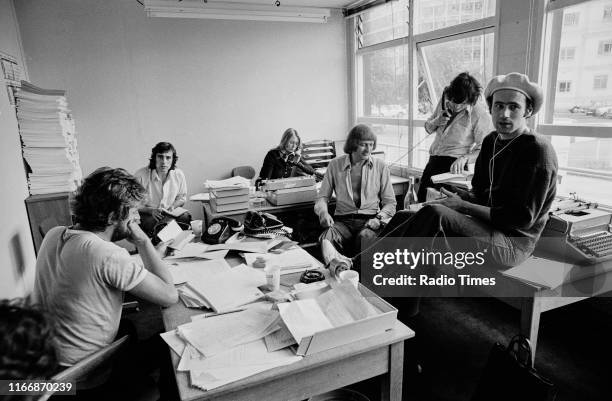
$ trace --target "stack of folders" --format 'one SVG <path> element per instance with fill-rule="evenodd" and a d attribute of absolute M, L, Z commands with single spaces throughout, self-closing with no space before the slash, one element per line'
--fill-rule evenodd
<path fill-rule="evenodd" d="M 210 204 L 213 212 L 224 212 L 238 210 L 246 210 L 249 206 L 249 200 L 250 180 L 239 176 L 236 176 L 231 178 L 223 180 L 207 180 L 204 184 L 205 188 L 210 192 Z"/>
<path fill-rule="evenodd" d="M 214 212 L 222 212 L 246 209 L 249 207 L 249 187 L 243 187 L 239 188 L 224 188 L 212 189 L 210 197 L 210 205 Z"/>
<path fill-rule="evenodd" d="M 16 106 L 19 129 L 23 146 L 23 156 L 30 169 L 28 176 L 30 191 L 31 195 L 74 191 L 82 177 L 78 156 L 75 125 L 70 112 L 65 96 L 65 92 L 61 90 L 47 90 L 36 87 L 22 80 L 21 88 L 16 92 Z"/>

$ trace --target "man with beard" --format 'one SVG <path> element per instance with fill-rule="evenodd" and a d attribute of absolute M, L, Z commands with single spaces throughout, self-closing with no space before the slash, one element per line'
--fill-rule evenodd
<path fill-rule="evenodd" d="M 72 211 L 77 225 L 70 227 L 56 227 L 49 231 L 43 241 L 37 259 L 34 299 L 52 314 L 56 328 L 56 343 L 59 365 L 70 366 L 92 353 L 112 343 L 118 332 L 125 291 L 150 302 L 163 306 L 168 306 L 177 302 L 178 296 L 170 273 L 147 236 L 138 225 L 138 208 L 145 194 L 144 189 L 135 178 L 124 170 L 105 167 L 97 170 L 85 179 L 73 200 Z M 144 265 L 131 258 L 127 251 L 112 242 L 126 239 L 135 245 Z"/>
<path fill-rule="evenodd" d="M 352 262 L 345 255 L 350 248 L 358 249 L 362 240 L 369 240 L 376 237 L 385 223 L 396 213 L 396 201 L 391 182 L 389 169 L 383 160 L 372 158 L 371 153 L 376 147 L 376 136 L 369 126 L 361 124 L 352 128 L 348 135 L 344 148 L 346 154 L 331 161 L 324 176 L 318 198 L 315 205 L 315 212 L 319 218 L 320 223 L 326 230 L 319 236 L 323 258 L 333 276 L 340 270 L 350 269 Z M 336 196 L 336 208 L 333 218 L 328 211 L 328 202 L 334 191 Z"/>

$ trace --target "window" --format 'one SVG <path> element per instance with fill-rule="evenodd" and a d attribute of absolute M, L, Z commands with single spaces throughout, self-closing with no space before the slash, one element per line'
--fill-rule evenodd
<path fill-rule="evenodd" d="M 404 18 L 403 23 L 407 29 L 402 34 L 386 35 L 384 40 L 366 41 L 359 47 L 359 35 L 356 35 L 355 66 L 355 115 L 358 122 L 371 124 L 378 136 L 378 145 L 393 168 L 423 169 L 429 157 L 429 148 L 434 137 L 427 134 L 423 127 L 425 119 L 431 114 L 445 88 L 459 72 L 470 71 L 484 86 L 493 75 L 494 35 L 497 19 L 495 15 L 496 0 L 401 0 L 385 4 L 363 14 L 361 21 L 373 21 L 372 13 L 377 10 L 377 15 L 388 15 L 387 23 Z M 414 6 L 413 21 L 408 21 L 408 4 Z M 404 7 L 391 8 L 394 3 L 399 3 Z M 384 27 L 380 26 L 378 31 L 384 31 Z M 410 36 L 410 26 L 414 32 Z"/>
<path fill-rule="evenodd" d="M 564 15 L 563 24 L 565 26 L 571 26 L 578 25 L 579 17 L 579 13 L 577 12 L 573 12 L 571 13 L 567 13 Z"/>
<path fill-rule="evenodd" d="M 603 19 L 606 20 L 612 20 L 612 5 L 608 5 L 610 6 L 605 6 L 603 12 Z"/>
<path fill-rule="evenodd" d="M 559 92 L 570 92 L 571 88 L 571 81 L 560 81 L 559 84 Z"/>
<path fill-rule="evenodd" d="M 606 75 L 595 75 L 594 78 L 593 85 L 593 89 L 606 89 L 607 87 L 607 80 L 608 76 Z"/>
<path fill-rule="evenodd" d="M 600 41 L 599 43 L 598 50 L 598 54 L 601 55 L 611 55 L 612 53 L 612 39 L 610 40 Z"/>
<path fill-rule="evenodd" d="M 434 29 L 438 29 L 452 26 L 467 22 L 479 20 L 485 18 L 495 16 L 495 0 L 464 0 L 460 1 L 456 0 L 414 0 L 415 34 L 428 32 Z M 434 9 L 434 17 L 435 21 L 431 21 L 432 17 L 429 10 L 432 6 Z"/>
<path fill-rule="evenodd" d="M 560 56 L 559 56 L 561 61 L 573 60 L 575 57 L 575 47 L 565 47 L 560 49 Z"/>
<path fill-rule="evenodd" d="M 608 189 L 612 183 L 612 91 L 607 87 L 608 71 L 612 71 L 612 57 L 604 57 L 612 54 L 612 24 L 601 18 L 601 9 L 610 4 L 610 0 L 577 0 L 567 7 L 550 2 L 547 7 L 545 26 L 546 42 L 540 69 L 546 96 L 544 107 L 538 116 L 537 130 L 542 134 L 549 135 L 558 157 L 560 171 L 564 176 L 557 192 L 563 196 L 575 191 L 581 198 L 597 201 L 606 205 L 612 205 L 612 192 Z M 582 24 L 573 26 L 567 24 L 569 15 L 581 15 L 584 20 Z M 581 49 L 579 56 L 573 49 Z M 570 63 L 561 63 L 566 60 L 574 60 Z"/>
<path fill-rule="evenodd" d="M 399 0 L 401 1 L 392 2 L 389 7 L 375 7 L 370 12 L 364 13 L 357 17 L 358 21 L 357 26 L 358 47 L 363 47 L 372 45 L 402 37 L 407 35 L 408 29 L 407 23 L 408 17 L 407 0 Z"/>

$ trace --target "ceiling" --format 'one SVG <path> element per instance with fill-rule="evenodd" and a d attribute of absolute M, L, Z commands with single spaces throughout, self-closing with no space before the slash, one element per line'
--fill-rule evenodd
<path fill-rule="evenodd" d="M 335 8 L 340 9 L 345 8 L 351 5 L 357 5 L 369 2 L 369 0 L 360 0 L 362 1 L 354 0 L 279 0 L 282 6 L 306 7 L 329 8 Z M 212 3 L 236 3 L 260 5 L 275 5 L 276 0 L 208 0 Z"/>

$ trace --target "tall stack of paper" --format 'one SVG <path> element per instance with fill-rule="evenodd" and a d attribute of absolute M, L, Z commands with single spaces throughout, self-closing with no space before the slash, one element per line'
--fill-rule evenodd
<path fill-rule="evenodd" d="M 221 212 L 248 209 L 249 205 L 249 194 L 250 180 L 237 176 L 226 180 L 212 181 L 206 181 L 205 185 L 210 191 L 210 204 L 213 212 Z"/>
<path fill-rule="evenodd" d="M 61 90 L 47 90 L 36 87 L 22 80 L 21 88 L 16 93 L 17 102 L 16 107 L 20 133 L 23 146 L 23 156 L 30 169 L 28 176 L 30 192 L 33 195 L 50 193 L 74 191 L 82 177 L 78 156 L 75 125 L 70 113 L 65 96 L 65 92 Z"/>

